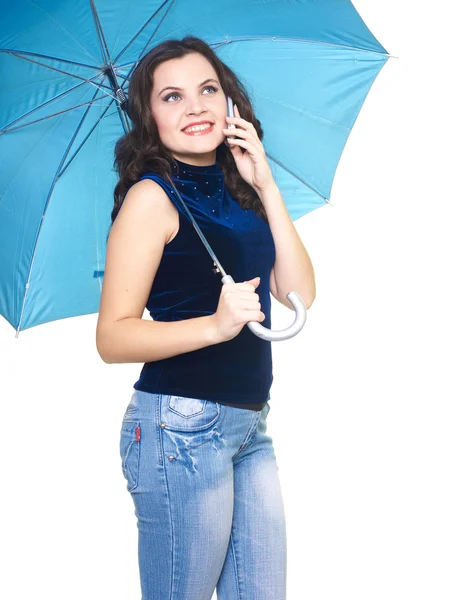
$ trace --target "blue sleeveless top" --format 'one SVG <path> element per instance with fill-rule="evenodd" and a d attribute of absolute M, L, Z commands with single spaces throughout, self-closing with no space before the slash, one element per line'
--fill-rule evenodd
<path fill-rule="evenodd" d="M 275 259 L 275 247 L 269 225 L 251 209 L 244 210 L 230 195 L 225 186 L 223 174 L 217 163 L 207 166 L 195 166 L 175 160 L 172 177 L 173 182 L 225 271 L 238 283 L 260 276 L 260 283 L 255 292 L 259 295 L 262 312 L 267 316 L 261 325 L 271 329 L 271 302 L 269 284 L 270 275 Z M 264 403 L 270 398 L 269 391 L 273 380 L 271 343 L 254 335 L 245 324 L 239 334 L 231 340 L 160 360 L 145 363 L 134 389 L 143 391 L 203 399 L 236 406 Z M 140 180 L 148 178 L 155 181 L 163 188 L 178 210 L 179 216 L 179 230 L 174 239 L 165 246 L 146 306 L 154 321 L 174 321 L 209 315 L 216 312 L 222 287 L 221 273 L 215 272 L 215 265 L 170 184 L 163 178 L 153 173 L 146 173 Z"/>

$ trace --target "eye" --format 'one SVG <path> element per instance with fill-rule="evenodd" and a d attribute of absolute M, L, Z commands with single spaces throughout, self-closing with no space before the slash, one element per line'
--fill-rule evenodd
<path fill-rule="evenodd" d="M 181 95 L 175 92 L 171 94 L 170 94 L 163 99 L 165 100 L 163 101 L 168 102 L 169 98 L 179 96 Z M 205 90 L 210 88 L 215 91 L 214 92 L 218 91 L 218 88 L 212 85 L 208 85 L 210 86 L 205 86 L 203 89 Z"/>
<path fill-rule="evenodd" d="M 176 96 L 180 96 L 179 95 L 178 93 L 174 93 L 170 94 L 171 95 L 165 97 L 164 100 L 166 102 L 167 102 L 169 98 Z"/>

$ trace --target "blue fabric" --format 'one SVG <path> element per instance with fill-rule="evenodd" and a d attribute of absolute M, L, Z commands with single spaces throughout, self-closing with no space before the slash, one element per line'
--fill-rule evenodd
<path fill-rule="evenodd" d="M 174 168 L 174 184 L 226 272 L 238 283 L 260 276 L 261 280 L 255 292 L 259 295 L 262 311 L 267 318 L 261 324 L 271 329 L 271 302 L 269 281 L 275 258 L 275 246 L 269 225 L 251 209 L 243 210 L 226 189 L 222 172 L 217 164 L 201 167 L 175 161 L 180 169 Z M 144 364 L 139 380 L 134 384 L 134 389 L 155 393 L 163 393 L 230 403 L 252 403 L 267 402 L 273 378 L 271 343 L 256 336 L 245 325 L 239 334 L 231 340 L 165 359 Z M 216 312 L 222 287 L 221 274 L 214 272 L 214 263 L 167 180 L 150 172 L 141 178 L 153 179 L 163 188 L 179 211 L 179 230 L 175 238 L 166 245 L 146 307 L 155 321 L 173 321 L 209 315 Z"/>
<path fill-rule="evenodd" d="M 141 594 L 137 593 L 137 600 L 222 600 L 284 600 L 286 596 L 286 567 L 287 547 L 285 513 L 274 444 L 268 424 L 271 405 L 257 413 L 224 407 L 196 398 L 188 400 L 170 395 L 150 394 L 134 391 L 122 419 L 119 445 L 123 480 L 133 502 L 138 532 L 138 565 L 140 574 Z M 294 418 L 297 407 L 288 401 L 284 414 Z"/>

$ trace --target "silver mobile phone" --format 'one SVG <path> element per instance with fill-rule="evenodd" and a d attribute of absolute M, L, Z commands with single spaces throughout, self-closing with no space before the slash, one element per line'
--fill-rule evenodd
<path fill-rule="evenodd" d="M 227 116 L 231 117 L 235 117 L 234 111 L 234 107 L 232 99 L 228 96 L 227 97 Z M 233 123 L 229 123 L 227 127 L 229 129 L 234 129 L 235 125 Z M 234 140 L 236 136 L 228 136 L 226 137 L 230 137 Z M 228 145 L 227 141 L 224 142 Z"/>

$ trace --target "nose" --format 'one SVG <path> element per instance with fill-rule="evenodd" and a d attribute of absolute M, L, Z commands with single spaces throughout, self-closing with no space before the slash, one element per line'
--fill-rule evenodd
<path fill-rule="evenodd" d="M 188 104 L 187 114 L 191 115 L 193 114 L 197 115 L 202 113 L 206 111 L 206 109 L 200 101 L 200 99 L 198 99 L 193 102 Z"/>

